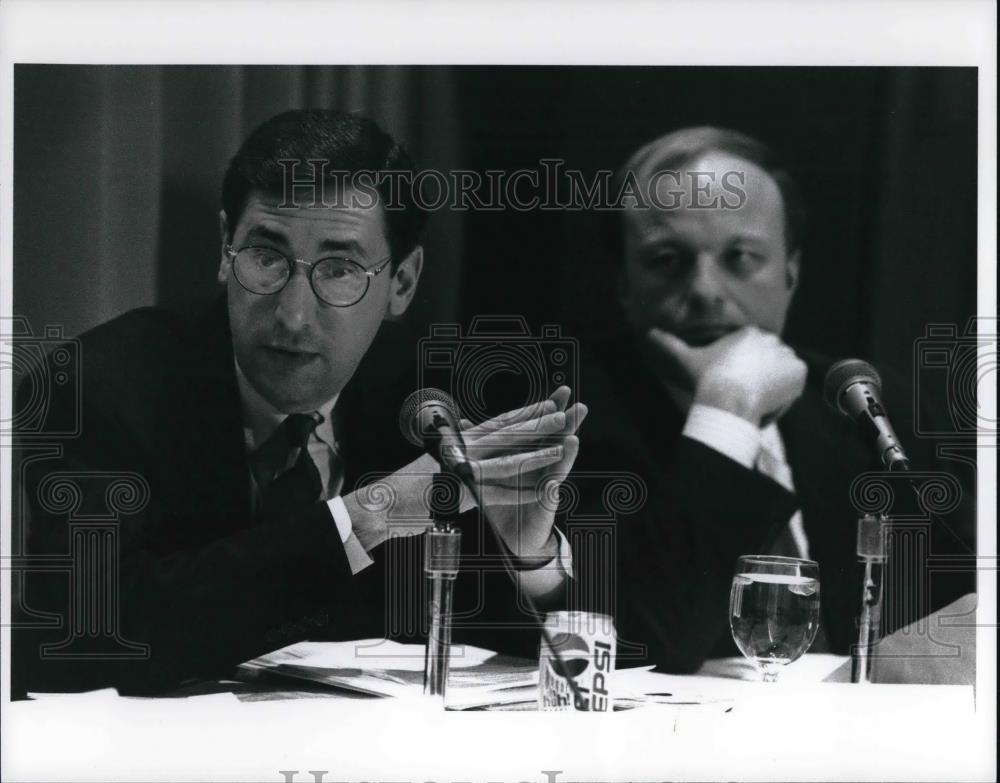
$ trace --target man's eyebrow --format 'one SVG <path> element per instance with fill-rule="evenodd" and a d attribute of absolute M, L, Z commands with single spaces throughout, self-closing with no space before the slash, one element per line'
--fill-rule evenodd
<path fill-rule="evenodd" d="M 654 232 L 650 232 L 641 239 L 641 245 L 645 247 L 654 248 L 662 246 L 679 246 L 685 244 L 682 238 L 675 233 L 668 230 L 659 229 Z"/>
<path fill-rule="evenodd" d="M 262 225 L 257 225 L 250 228 L 247 233 L 248 238 L 260 239 L 276 243 L 283 244 L 287 242 L 286 236 L 281 232 Z"/>
<path fill-rule="evenodd" d="M 328 238 L 321 241 L 318 247 L 319 253 L 344 253 L 348 255 L 360 257 L 368 257 L 363 247 L 357 240 Z M 261 240 L 287 246 L 288 240 L 285 234 L 279 230 L 273 229 L 263 225 L 257 225 L 249 229 L 247 233 L 248 240 Z"/>
<path fill-rule="evenodd" d="M 769 235 L 761 233 L 746 232 L 734 235 L 729 238 L 729 243 L 746 242 L 767 243 L 769 239 Z"/>
<path fill-rule="evenodd" d="M 343 252 L 353 256 L 357 256 L 366 257 L 367 255 L 363 247 L 355 239 L 337 239 L 329 238 L 321 241 L 318 249 L 322 252 Z"/>

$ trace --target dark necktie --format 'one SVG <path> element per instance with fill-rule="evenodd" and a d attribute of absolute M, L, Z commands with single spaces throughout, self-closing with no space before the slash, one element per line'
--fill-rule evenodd
<path fill-rule="evenodd" d="M 255 472 L 258 476 L 270 474 L 274 478 L 264 485 L 260 513 L 261 521 L 272 521 L 306 507 L 319 499 L 322 489 L 320 474 L 308 451 L 307 443 L 310 436 L 323 419 L 320 413 L 305 414 L 291 414 L 284 420 L 275 433 L 254 455 Z M 293 466 L 283 472 L 273 475 L 284 468 L 297 451 L 298 455 Z"/>

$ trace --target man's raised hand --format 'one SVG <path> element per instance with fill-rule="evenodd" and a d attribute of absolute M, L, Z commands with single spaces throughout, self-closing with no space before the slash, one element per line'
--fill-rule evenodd
<path fill-rule="evenodd" d="M 687 382 L 694 395 L 694 402 L 728 411 L 760 426 L 780 416 L 801 395 L 805 385 L 807 370 L 805 363 L 776 335 L 748 325 L 704 347 L 692 347 L 676 336 L 662 329 L 654 328 L 647 335 L 648 341 Z"/>

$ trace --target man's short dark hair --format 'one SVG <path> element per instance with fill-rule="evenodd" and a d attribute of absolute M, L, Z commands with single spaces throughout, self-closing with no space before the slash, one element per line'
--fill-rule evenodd
<path fill-rule="evenodd" d="M 761 141 L 735 130 L 709 126 L 680 129 L 653 140 L 634 152 L 616 174 L 614 192 L 618 192 L 618 186 L 629 171 L 635 173 L 655 162 L 656 171 L 677 171 L 707 154 L 715 152 L 727 154 L 748 161 L 766 172 L 776 183 L 782 198 L 785 221 L 784 228 L 786 250 L 790 254 L 801 249 L 804 240 L 806 217 L 804 202 L 797 184 L 785 164 L 773 150 Z M 608 251 L 616 261 L 622 259 L 624 251 L 623 216 L 621 208 L 610 211 L 605 238 Z"/>
<path fill-rule="evenodd" d="M 296 181 L 307 180 L 313 171 L 326 179 L 314 183 L 318 189 L 326 183 L 344 183 L 346 178 L 366 171 L 375 174 L 373 184 L 380 196 L 393 268 L 418 245 L 426 219 L 426 213 L 414 200 L 407 176 L 379 177 L 378 172 L 413 172 L 414 163 L 402 145 L 367 117 L 333 110 L 293 110 L 278 115 L 264 122 L 253 131 L 230 161 L 223 180 L 222 203 L 231 237 L 245 207 L 250 192 L 256 190 L 284 196 L 291 162 L 300 162 L 294 174 Z M 309 161 L 320 162 L 315 168 Z"/>

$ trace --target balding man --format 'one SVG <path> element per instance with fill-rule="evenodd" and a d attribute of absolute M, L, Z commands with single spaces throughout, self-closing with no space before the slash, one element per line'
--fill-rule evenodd
<path fill-rule="evenodd" d="M 618 313 L 618 322 L 589 344 L 598 364 L 582 380 L 592 413 L 584 432 L 580 470 L 633 470 L 649 489 L 644 507 L 618 519 L 614 591 L 620 640 L 641 645 L 645 659 L 676 671 L 695 671 L 707 657 L 737 654 L 729 629 L 729 592 L 737 557 L 744 554 L 763 554 L 817 560 L 822 584 L 821 625 L 812 649 L 846 654 L 856 639 L 861 580 L 855 552 L 856 513 L 849 501 L 849 487 L 856 474 L 879 467 L 853 423 L 831 411 L 822 401 L 822 381 L 830 361 L 787 344 L 781 336 L 802 268 L 803 204 L 794 181 L 767 146 L 735 131 L 705 127 L 679 130 L 655 140 L 635 152 L 618 173 L 625 199 L 615 217 L 613 255 L 618 299 L 607 308 Z M 936 581 L 928 601 L 938 606 L 971 588 L 965 578 L 959 586 Z M 904 398 L 890 403 L 899 433 L 912 433 L 911 401 Z M 935 531 L 937 551 L 972 552 L 943 528 Z M 933 456 L 910 448 L 913 463 L 929 468 Z M 898 384 L 887 384 L 889 392 L 906 393 Z"/>

